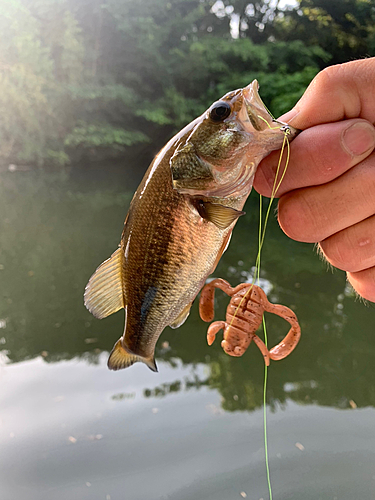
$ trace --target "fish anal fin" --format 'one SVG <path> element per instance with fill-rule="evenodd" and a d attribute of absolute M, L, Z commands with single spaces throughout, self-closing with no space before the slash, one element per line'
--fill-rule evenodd
<path fill-rule="evenodd" d="M 191 303 L 186 306 L 169 326 L 173 329 L 175 329 L 181 326 L 186 320 L 189 315 L 192 304 L 193 303 Z"/>
<path fill-rule="evenodd" d="M 142 362 L 146 364 L 152 371 L 156 372 L 158 371 L 156 363 L 154 358 L 146 358 L 129 353 L 125 350 L 122 344 L 122 336 L 116 343 L 113 348 L 108 359 L 107 365 L 109 369 L 115 371 L 126 368 L 132 365 L 136 362 Z"/>
<path fill-rule="evenodd" d="M 222 230 L 224 230 L 229 227 L 232 223 L 236 221 L 238 217 L 246 213 L 242 211 L 239 211 L 234 208 L 222 205 L 217 203 L 213 203 L 208 201 L 198 200 L 196 205 L 198 212 L 202 218 L 206 219 L 212 223 L 217 227 Z"/>
<path fill-rule="evenodd" d="M 85 289 L 84 298 L 84 303 L 86 307 L 96 318 L 101 319 L 106 317 L 124 307 L 124 301 L 122 283 L 122 259 L 123 251 L 119 247 L 111 256 L 111 257 L 102 263 L 91 277 Z"/>

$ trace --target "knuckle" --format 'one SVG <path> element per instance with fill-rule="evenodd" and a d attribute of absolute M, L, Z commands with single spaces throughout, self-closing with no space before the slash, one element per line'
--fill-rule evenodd
<path fill-rule="evenodd" d="M 337 86 L 337 80 L 340 79 L 340 75 L 342 71 L 342 65 L 334 65 L 325 68 L 316 75 L 312 82 L 312 86 L 316 89 L 323 89 L 326 93 Z"/>
<path fill-rule="evenodd" d="M 370 301 L 375 302 L 375 266 L 370 268 L 359 272 L 348 272 L 347 277 L 349 282 L 358 294 L 365 299 Z"/>
<path fill-rule="evenodd" d="M 353 78 L 353 72 L 355 72 L 357 68 L 354 64 L 348 71 L 348 63 L 330 66 L 322 70 L 315 78 L 312 83 L 312 88 L 320 93 L 331 96 L 334 104 L 342 103 L 344 107 L 346 118 L 359 116 L 361 109 L 361 104 L 358 95 L 357 82 L 358 78 Z M 360 81 L 362 81 L 363 77 L 360 77 Z"/>
<path fill-rule="evenodd" d="M 280 198 L 278 212 L 279 224 L 286 235 L 297 241 L 313 243 L 324 239 L 321 233 L 321 229 L 317 223 L 317 216 L 315 209 L 311 202 L 308 189 L 301 189 L 291 193 L 288 193 Z"/>
<path fill-rule="evenodd" d="M 346 237 L 346 232 L 345 230 L 320 242 L 320 247 L 325 257 L 330 264 L 339 269 L 346 271 L 354 271 L 358 270 L 357 268 L 358 252 L 356 252 L 352 241 Z"/>
<path fill-rule="evenodd" d="M 318 84 L 321 86 L 325 87 L 336 77 L 339 67 L 334 65 L 335 66 L 330 66 L 325 68 L 321 71 L 320 71 L 316 77 L 316 84 Z"/>

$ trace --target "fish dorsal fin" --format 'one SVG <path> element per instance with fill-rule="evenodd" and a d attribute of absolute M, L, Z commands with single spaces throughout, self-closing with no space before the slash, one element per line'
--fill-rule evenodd
<path fill-rule="evenodd" d="M 177 317 L 169 326 L 174 329 L 175 329 L 181 326 L 186 320 L 189 315 L 191 307 L 192 304 L 190 303 L 183 309 Z"/>
<path fill-rule="evenodd" d="M 84 298 L 84 303 L 86 307 L 96 318 L 101 319 L 106 317 L 124 307 L 124 301 L 122 285 L 122 257 L 123 253 L 120 247 L 111 256 L 111 257 L 102 263 L 91 277 L 85 289 Z"/>
<path fill-rule="evenodd" d="M 208 201 L 198 200 L 196 207 L 200 216 L 205 219 L 211 222 L 220 229 L 223 230 L 230 226 L 238 217 L 245 214 L 245 212 L 236 210 L 236 209 L 222 205 L 217 203 L 213 203 Z"/>
<path fill-rule="evenodd" d="M 108 368 L 115 371 L 126 368 L 132 365 L 136 362 L 142 362 L 146 364 L 152 371 L 156 372 L 158 371 L 156 363 L 154 358 L 150 358 L 150 359 L 128 353 L 124 348 L 122 344 L 122 336 L 116 343 L 113 348 L 110 354 L 107 364 Z"/>

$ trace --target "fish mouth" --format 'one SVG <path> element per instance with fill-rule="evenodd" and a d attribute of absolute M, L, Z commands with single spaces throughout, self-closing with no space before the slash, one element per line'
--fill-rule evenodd
<path fill-rule="evenodd" d="M 293 140 L 301 131 L 283 122 L 274 119 L 269 112 L 263 102 L 258 92 L 259 84 L 257 80 L 255 79 L 246 87 L 242 91 L 247 117 L 247 119 L 241 120 L 245 126 L 250 124 L 253 130 L 261 132 L 267 129 L 283 132 L 288 138 L 289 141 Z"/>

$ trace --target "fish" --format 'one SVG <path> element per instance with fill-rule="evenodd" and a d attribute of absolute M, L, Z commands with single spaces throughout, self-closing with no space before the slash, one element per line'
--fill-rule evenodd
<path fill-rule="evenodd" d="M 299 132 L 288 125 L 273 119 L 262 102 L 258 92 L 259 83 L 255 80 L 249 85 L 226 94 L 201 115 L 176 134 L 160 151 L 153 160 L 133 197 L 125 220 L 119 248 L 99 266 L 89 280 L 84 293 L 84 305 L 99 320 L 125 308 L 125 324 L 123 334 L 115 344 L 108 358 L 108 369 L 120 370 L 142 361 L 153 371 L 158 371 L 155 359 L 155 345 L 165 327 L 178 328 L 186 321 L 193 301 L 218 263 L 229 242 L 232 231 L 239 217 L 244 214 L 242 209 L 251 190 L 257 166 L 266 155 L 282 146 L 286 133 L 290 142 Z"/>

